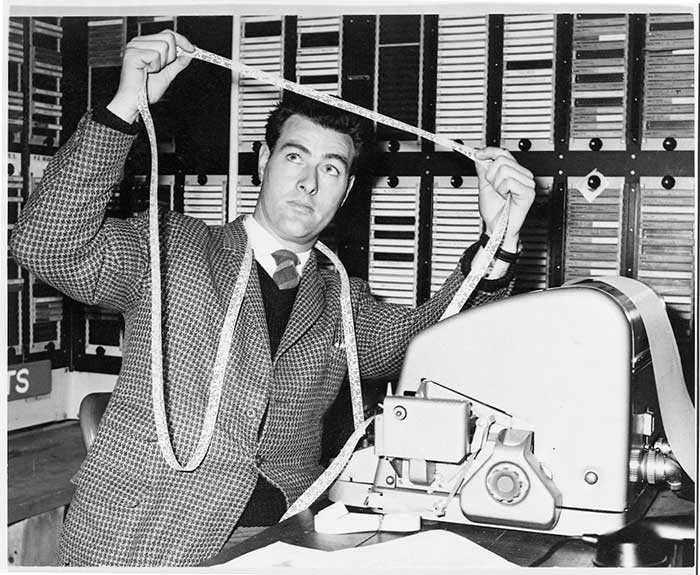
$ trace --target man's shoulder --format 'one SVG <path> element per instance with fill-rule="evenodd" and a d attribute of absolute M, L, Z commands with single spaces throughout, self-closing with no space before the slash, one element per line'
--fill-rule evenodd
<path fill-rule="evenodd" d="M 209 226 L 201 219 L 169 209 L 159 208 L 159 226 L 167 226 L 178 229 L 203 231 L 204 230 L 214 229 L 218 226 Z M 135 223 L 141 227 L 149 227 L 149 210 L 136 213 L 131 219 Z"/>
<path fill-rule="evenodd" d="M 221 243 L 223 239 L 225 226 L 212 226 L 197 218 L 171 210 L 160 209 L 158 225 L 161 237 L 166 237 L 171 240 L 182 240 L 193 244 L 217 242 Z M 149 235 L 149 214 L 147 210 L 129 219 L 136 228 L 144 235 Z"/>
<path fill-rule="evenodd" d="M 324 281 L 327 287 L 329 287 L 340 290 L 341 282 L 340 274 L 333 268 L 323 267 L 319 266 L 318 270 Z M 357 295 L 369 290 L 369 285 L 367 281 L 361 278 L 354 276 L 350 276 L 349 280 L 351 295 L 352 297 L 356 297 Z"/>

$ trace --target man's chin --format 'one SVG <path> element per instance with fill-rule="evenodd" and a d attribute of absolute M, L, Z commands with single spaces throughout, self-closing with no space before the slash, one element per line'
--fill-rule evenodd
<path fill-rule="evenodd" d="M 281 239 L 299 246 L 306 246 L 311 247 L 318 237 L 319 234 L 316 234 L 306 229 L 301 230 L 292 228 L 293 229 L 286 229 L 283 234 L 280 234 Z"/>

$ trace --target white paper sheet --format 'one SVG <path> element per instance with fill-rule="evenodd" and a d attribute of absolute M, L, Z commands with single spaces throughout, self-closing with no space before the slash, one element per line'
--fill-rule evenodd
<path fill-rule="evenodd" d="M 442 530 L 430 530 L 387 542 L 330 552 L 311 549 L 277 542 L 239 557 L 225 564 L 228 568 L 259 570 L 265 568 L 346 569 L 351 568 L 360 572 L 374 571 L 378 569 L 407 569 L 413 571 L 429 571 L 452 569 L 499 567 L 518 567 L 496 554 L 461 536 Z"/>

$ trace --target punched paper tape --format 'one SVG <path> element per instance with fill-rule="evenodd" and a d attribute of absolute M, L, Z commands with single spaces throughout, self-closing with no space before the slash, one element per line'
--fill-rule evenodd
<path fill-rule="evenodd" d="M 662 421 L 667 439 L 676 458 L 686 473 L 695 483 L 697 462 L 696 441 L 696 414 L 685 384 L 676 339 L 666 312 L 665 303 L 652 289 L 643 283 L 629 278 L 617 276 L 595 277 L 593 280 L 607 284 L 621 292 L 630 299 L 641 316 L 648 340 Z M 575 280 L 564 285 L 574 285 L 588 280 Z"/>
<path fill-rule="evenodd" d="M 255 79 L 310 98 L 398 129 L 418 136 L 453 150 L 464 155 L 473 161 L 480 162 L 475 157 L 475 148 L 461 144 L 448 138 L 427 131 L 376 112 L 288 80 L 283 78 L 243 64 L 196 47 L 193 52 L 187 52 L 178 47 L 177 56 L 185 55 L 223 67 L 230 69 L 243 77 Z"/>
<path fill-rule="evenodd" d="M 161 272 L 158 230 L 158 201 L 157 194 L 158 172 L 158 159 L 154 125 L 149 111 L 147 99 L 147 87 L 144 83 L 144 89 L 140 94 L 139 108 L 149 139 L 151 155 L 151 175 L 149 195 L 149 244 L 151 264 L 151 377 L 152 383 L 151 390 L 154 419 L 158 441 L 162 455 L 170 467 L 177 471 L 193 471 L 200 465 L 207 453 L 214 431 L 224 384 L 224 377 L 233 339 L 233 335 L 245 292 L 252 265 L 253 256 L 250 246 L 246 246 L 244 257 L 225 316 L 212 371 L 212 378 L 200 438 L 190 459 L 184 466 L 180 464 L 174 452 L 168 429 L 164 397 L 163 354 L 162 345 Z"/>
<path fill-rule="evenodd" d="M 178 461 L 173 451 L 165 413 L 162 362 L 160 254 L 158 231 L 157 200 L 158 170 L 156 136 L 148 105 L 146 74 L 139 104 L 139 111 L 143 119 L 150 142 L 151 160 L 149 231 L 149 243 L 151 258 L 152 303 L 152 398 L 159 445 L 165 461 L 175 470 L 190 471 L 197 468 L 205 456 L 212 438 L 219 407 L 226 364 L 238 315 L 247 283 L 253 258 L 251 248 L 246 245 L 246 254 L 226 314 L 212 374 L 212 383 L 199 441 L 189 462 L 183 466 Z M 373 418 L 363 421 L 363 410 L 357 352 L 354 333 L 348 276 L 340 260 L 320 241 L 315 246 L 332 261 L 341 277 L 341 306 L 352 401 L 355 430 L 331 465 L 290 507 L 281 520 L 291 516 L 305 509 L 323 493 L 344 468 Z M 446 138 L 287 80 L 198 48 L 191 53 L 185 52 L 178 48 L 178 56 L 184 54 L 210 63 L 228 68 L 242 76 L 259 80 L 416 135 L 453 150 L 476 162 L 475 149 Z M 504 236 L 508 222 L 509 200 L 505 201 L 494 232 L 486 246 L 482 265 L 471 271 L 440 319 L 451 316 L 460 310 L 486 271 Z"/>

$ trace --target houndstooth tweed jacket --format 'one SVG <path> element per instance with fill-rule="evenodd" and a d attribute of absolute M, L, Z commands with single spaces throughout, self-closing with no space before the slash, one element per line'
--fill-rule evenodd
<path fill-rule="evenodd" d="M 28 200 L 11 239 L 11 250 L 20 264 L 77 301 L 116 308 L 125 316 L 123 367 L 91 450 L 73 480 L 76 490 L 65 521 L 59 550 L 60 564 L 75 566 L 192 566 L 217 553 L 231 533 L 252 492 L 259 472 L 282 491 L 289 506 L 321 472 L 319 462 L 323 415 L 338 393 L 346 372 L 339 298 L 340 282 L 336 273 L 318 269 L 315 251 L 306 264 L 290 320 L 275 357 L 271 358 L 261 291 L 254 265 L 234 336 L 216 428 L 208 454 L 196 472 L 176 472 L 167 466 L 158 449 L 150 393 L 150 286 L 147 218 L 113 219 L 104 217 L 112 186 L 121 180 L 123 166 L 134 137 L 97 123 L 87 113 L 76 132 L 51 161 L 38 188 Z M 167 414 L 175 452 L 180 461 L 188 460 L 196 445 L 201 428 L 220 329 L 243 256 L 247 236 L 241 219 L 220 227 L 208 227 L 200 221 L 172 212 L 161 217 L 164 371 Z M 408 342 L 414 335 L 437 320 L 462 281 L 464 275 L 457 269 L 433 298 L 415 310 L 376 302 L 364 281 L 352 278 L 351 289 L 361 374 L 374 378 L 398 374 Z M 490 293 L 476 292 L 471 305 L 499 299 L 510 290 L 509 286 Z M 259 427 L 267 410 L 261 434 Z"/>

